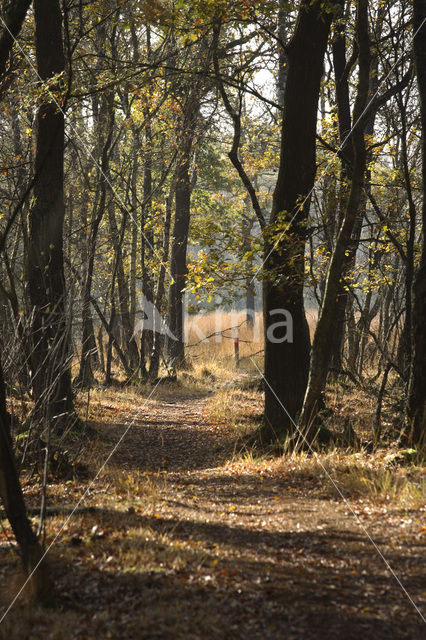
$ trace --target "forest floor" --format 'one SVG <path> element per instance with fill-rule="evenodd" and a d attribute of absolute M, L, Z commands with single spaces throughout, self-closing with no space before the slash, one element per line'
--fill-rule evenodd
<path fill-rule="evenodd" d="M 180 385 L 166 387 L 146 401 L 134 390 L 119 389 L 94 392 L 89 411 L 90 438 L 82 456 L 84 464 L 75 477 L 58 479 L 48 486 L 47 545 L 59 534 L 48 555 L 54 578 L 56 595 L 49 608 L 35 607 L 20 598 L 0 626 L 0 637 L 8 640 L 175 639 L 357 639 L 424 639 L 426 626 L 416 607 L 426 614 L 425 538 L 424 469 L 417 467 L 395 468 L 388 448 L 373 455 L 335 452 L 274 458 L 236 450 L 236 429 L 247 430 L 262 406 L 259 391 L 190 389 Z M 1 609 L 6 608 L 20 587 L 19 562 L 4 540 L 6 522 L 0 550 Z M 27 503 L 37 505 L 37 487 L 29 483 L 25 488 Z M 126 435 L 97 479 L 94 475 L 127 429 Z M 84 493 L 84 498 L 71 518 L 69 513 Z"/>

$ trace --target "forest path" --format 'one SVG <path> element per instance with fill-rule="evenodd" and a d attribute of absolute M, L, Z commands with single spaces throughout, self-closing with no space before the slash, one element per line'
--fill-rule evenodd
<path fill-rule="evenodd" d="M 137 412 L 134 426 L 129 431 L 123 443 L 115 455 L 115 459 L 119 458 L 124 465 L 145 472 L 159 471 L 176 472 L 184 472 L 216 466 L 222 463 L 233 454 L 235 437 L 224 430 L 223 425 L 210 421 L 206 415 L 206 405 L 211 394 L 200 394 L 199 396 L 189 395 L 168 396 L 160 400 L 152 399 L 146 408 L 142 408 Z"/>
<path fill-rule="evenodd" d="M 60 536 L 51 552 L 58 606 L 41 614 L 37 609 L 15 606 L 3 629 L 8 640 L 86 640 L 110 638 L 117 640 L 391 640 L 417 640 L 426 636 L 424 623 L 366 535 L 368 531 L 416 604 L 425 610 L 424 530 L 418 519 L 425 513 L 394 506 L 331 497 L 330 488 L 325 489 L 324 478 L 289 460 L 280 466 L 234 455 L 234 437 L 228 427 L 210 419 L 209 396 L 190 395 L 171 390 L 146 403 L 135 393 L 112 391 L 93 403 L 93 418 L 103 416 L 97 428 L 100 437 L 90 471 L 96 472 L 126 428 L 132 425 L 103 474 L 93 486 L 84 504 L 96 508 L 75 514 L 69 523 L 60 515 L 48 519 L 48 543 L 60 529 Z M 50 504 L 75 504 L 87 487 L 87 478 L 50 487 Z M 11 570 L 6 561 L 0 571 L 4 583 Z"/>
<path fill-rule="evenodd" d="M 151 515 L 141 514 L 143 524 L 164 535 L 175 544 L 193 546 L 202 557 L 198 571 L 182 570 L 187 584 L 202 590 L 209 605 L 208 615 L 213 617 L 207 635 L 200 630 L 189 637 L 224 638 L 348 638 L 422 638 L 426 628 L 415 608 L 374 547 L 366 532 L 372 537 L 414 601 L 425 605 L 426 587 L 418 513 L 409 514 L 385 505 L 372 507 L 361 502 L 345 502 L 336 494 L 335 498 L 323 497 L 321 478 L 307 476 L 295 467 L 278 472 L 261 465 L 241 464 L 234 455 L 234 438 L 224 426 L 210 420 L 206 408 L 209 398 L 178 395 L 154 403 L 136 422 L 119 457 L 128 470 L 161 474 Z"/>

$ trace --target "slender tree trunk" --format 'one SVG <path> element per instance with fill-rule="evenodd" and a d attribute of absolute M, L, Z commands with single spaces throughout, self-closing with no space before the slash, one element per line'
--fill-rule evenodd
<path fill-rule="evenodd" d="M 348 70 L 345 51 L 346 47 L 346 41 L 343 24 L 339 24 L 336 29 L 337 37 L 333 45 L 333 62 L 335 70 L 336 92 L 336 100 L 338 107 L 339 130 L 342 158 L 342 167 L 341 176 L 344 186 L 341 192 L 342 200 L 338 211 L 345 212 L 350 191 L 348 185 L 351 179 L 354 161 L 354 151 L 352 141 L 349 134 L 351 127 L 350 101 L 349 97 Z M 351 241 L 345 254 L 345 264 L 343 270 L 343 276 L 340 281 L 333 333 L 331 337 L 331 363 L 336 370 L 340 370 L 345 334 L 345 311 L 347 306 L 353 303 L 352 298 L 345 286 L 345 278 L 354 270 L 366 209 L 366 200 L 363 196 L 353 229 Z M 378 56 L 376 52 L 371 57 L 370 72 L 370 96 L 374 96 L 378 87 Z M 375 32 L 376 39 L 380 37 L 385 11 L 384 6 L 379 8 Z M 366 123 L 365 134 L 372 137 L 374 132 L 375 116 L 375 111 Z M 367 183 L 370 183 L 370 172 L 367 168 Z M 343 217 L 338 220 L 338 229 L 340 229 Z"/>
<path fill-rule="evenodd" d="M 192 96 L 189 100 L 184 118 L 181 144 L 177 160 L 175 199 L 175 217 L 172 237 L 171 258 L 170 262 L 172 281 L 169 291 L 169 301 L 168 308 L 169 328 L 177 340 L 168 340 L 168 348 L 173 367 L 183 366 L 185 362 L 184 341 L 184 290 L 186 285 L 187 267 L 187 249 L 190 218 L 190 209 L 192 188 L 190 171 L 192 144 L 193 144 L 195 125 L 198 113 L 198 101 Z"/>
<path fill-rule="evenodd" d="M 27 264 L 28 293 L 33 311 L 32 336 L 32 383 L 36 400 L 35 414 L 38 419 L 42 417 L 55 424 L 55 430 L 62 431 L 73 412 L 69 350 L 69 327 L 66 320 L 66 295 L 63 258 L 64 195 L 63 188 L 64 115 L 47 95 L 38 110 L 36 118 L 37 139 L 36 143 L 34 201 L 29 218 L 29 252 Z M 65 70 L 62 37 L 62 16 L 58 0 L 34 0 L 34 8 L 36 35 L 36 52 L 38 73 L 42 80 L 48 80 Z M 51 90 L 61 90 L 61 84 L 59 80 Z"/>
<path fill-rule="evenodd" d="M 133 217 L 132 222 L 131 247 L 130 256 L 130 275 L 129 279 L 130 299 L 130 318 L 131 326 L 135 327 L 137 306 L 137 293 L 136 278 L 138 258 L 138 246 L 139 230 L 135 219 L 137 214 L 138 206 L 137 188 L 139 173 L 139 164 L 140 138 L 138 129 L 133 123 L 132 128 L 133 142 L 132 140 L 133 150 L 132 172 L 131 179 L 131 205 Z M 134 22 L 132 20 L 132 12 L 130 4 L 128 15 L 130 22 L 130 30 L 132 45 L 134 65 L 138 65 L 140 60 L 139 41 Z M 129 107 L 128 114 L 130 115 L 131 111 Z M 149 31 L 149 24 L 147 28 Z"/>
<path fill-rule="evenodd" d="M 353 166 L 354 159 L 353 148 L 349 134 L 352 124 L 350 105 L 348 74 L 346 55 L 346 35 L 343 23 L 338 23 L 336 27 L 336 34 L 332 48 L 335 83 L 336 100 L 339 131 L 339 139 L 341 147 L 342 161 L 340 174 L 341 186 L 339 198 L 337 229 L 341 226 L 347 204 L 349 189 L 348 185 Z M 344 337 L 345 320 L 348 297 L 342 280 L 339 288 L 334 329 L 330 345 L 332 366 L 338 372 L 342 366 L 342 352 Z"/>
<path fill-rule="evenodd" d="M 317 113 L 320 85 L 323 69 L 323 61 L 332 18 L 331 14 L 322 10 L 322 2 L 316 1 L 302 3 L 293 37 L 287 48 L 288 71 L 285 89 L 280 169 L 275 190 L 270 224 L 265 230 L 264 324 L 265 330 L 265 427 L 261 435 L 264 440 L 283 439 L 294 430 L 292 422 L 301 409 L 308 376 L 310 344 L 309 329 L 305 315 L 303 293 L 306 228 L 310 199 L 310 192 L 314 183 L 316 169 L 315 158 L 315 145 Z M 293 332 L 289 335 L 288 326 L 273 327 L 284 318 L 274 315 L 284 310 L 291 318 Z"/>
<path fill-rule="evenodd" d="M 150 271 L 148 260 L 148 256 L 152 255 L 154 243 L 154 236 L 152 228 L 153 154 L 152 128 L 148 107 L 145 111 L 145 116 L 146 120 L 145 131 L 144 174 L 143 175 L 143 205 L 141 209 L 141 260 L 142 282 L 142 290 L 143 294 L 149 303 L 152 303 L 154 295 L 152 275 Z M 153 345 L 153 334 L 151 330 L 143 330 L 141 336 L 141 343 L 140 366 L 143 376 L 146 376 L 147 362 L 147 356 L 151 352 Z M 152 59 L 151 38 L 151 31 L 148 24 L 146 28 L 147 50 L 147 55 L 148 61 Z M 152 96 L 149 92 L 149 100 Z"/>
<path fill-rule="evenodd" d="M 400 94 L 397 99 L 401 117 L 401 151 L 403 172 L 407 195 L 409 218 L 409 227 L 406 247 L 405 274 L 405 313 L 403 329 L 398 350 L 398 358 L 399 366 L 404 375 L 404 381 L 408 383 L 412 354 L 411 328 L 412 326 L 412 292 L 414 276 L 415 243 L 416 235 L 416 219 L 417 213 L 412 190 L 410 175 L 410 170 L 408 160 L 407 137 L 407 118 L 406 109 Z"/>
<path fill-rule="evenodd" d="M 420 101 L 420 106 L 422 130 L 422 174 L 423 199 L 422 214 L 422 249 L 419 267 L 415 276 L 413 290 L 412 331 L 412 356 L 407 413 L 408 422 L 407 435 L 409 442 L 413 444 L 424 443 L 426 431 L 426 289 L 426 21 L 426 0 L 414 0 L 414 31 L 419 30 L 414 39 L 414 50 Z"/>
<path fill-rule="evenodd" d="M 284 101 L 285 87 L 287 79 L 287 56 L 284 48 L 287 42 L 288 18 L 289 14 L 287 0 L 279 0 L 279 4 L 277 20 L 278 52 L 277 88 L 277 100 L 278 104 L 282 109 L 284 106 Z"/>
<path fill-rule="evenodd" d="M 365 121 L 361 118 L 368 100 L 370 71 L 370 43 L 368 27 L 368 0 L 358 0 L 356 29 L 359 51 L 359 75 L 357 95 L 354 110 L 354 122 L 357 123 L 352 132 L 352 141 L 354 153 L 354 163 L 350 193 L 344 219 L 338 235 L 328 271 L 326 289 L 320 315 L 313 340 L 309 380 L 299 425 L 308 439 L 314 435 L 315 429 L 311 429 L 312 422 L 319 409 L 321 408 L 331 355 L 330 345 L 334 329 L 338 295 L 345 265 L 345 253 L 349 245 L 361 202 L 366 168 L 366 153 L 364 135 Z"/>
<path fill-rule="evenodd" d="M 249 272 L 245 279 L 245 306 L 247 327 L 253 328 L 254 324 L 255 308 L 255 283 Z M 247 254 L 251 249 L 251 233 L 254 221 L 250 214 L 252 213 L 250 199 L 248 194 L 244 199 L 246 208 L 246 212 L 243 217 L 242 224 L 242 233 L 243 251 Z M 247 262 L 246 267 L 249 271 L 253 265 L 253 259 L 251 258 Z"/>
<path fill-rule="evenodd" d="M 109 162 L 109 154 L 112 140 L 114 120 L 112 112 L 108 113 L 107 106 L 104 102 L 99 114 L 98 135 L 104 130 L 105 138 L 101 155 L 101 170 L 99 174 L 100 189 L 99 202 L 96 211 L 93 211 L 92 216 L 88 246 L 88 260 L 85 280 L 83 285 L 82 308 L 83 331 L 82 336 L 82 347 L 79 373 L 75 383 L 84 388 L 90 388 L 95 380 L 92 369 L 93 329 L 93 322 L 90 309 L 94 265 L 98 230 L 105 211 L 107 186 L 107 169 Z"/>
<path fill-rule="evenodd" d="M 128 355 L 130 369 L 135 373 L 139 370 L 139 353 L 134 336 L 134 327 L 131 323 L 129 305 L 129 291 L 124 270 L 122 246 L 124 238 L 127 215 L 123 212 L 122 227 L 119 231 L 116 222 L 114 206 L 112 198 L 107 206 L 112 239 L 115 253 L 116 269 L 116 274 L 120 314 L 124 335 L 125 349 Z"/>
<path fill-rule="evenodd" d="M 14 459 L 10 429 L 10 417 L 6 409 L 6 396 L 2 368 L 0 362 L 0 496 L 8 519 L 11 525 L 22 555 L 22 560 L 24 567 L 29 576 L 34 570 L 34 574 L 30 581 L 34 596 L 38 598 L 47 596 L 52 588 L 52 584 L 48 567 L 44 560 L 36 570 L 36 568 L 42 557 L 42 549 L 27 517 L 24 499 Z"/>
<path fill-rule="evenodd" d="M 129 311 L 130 317 L 130 323 L 133 328 L 136 321 L 137 299 L 136 277 L 137 265 L 138 231 L 138 226 L 132 219 L 131 232 L 130 267 L 129 280 L 130 307 Z M 134 142 L 134 152 L 131 185 L 131 202 L 133 216 L 137 210 L 137 190 L 138 168 L 138 148 L 135 137 Z"/>
<path fill-rule="evenodd" d="M 166 199 L 165 210 L 163 245 L 162 260 L 159 272 L 155 301 L 155 308 L 160 311 L 164 305 L 162 303 L 165 292 L 165 284 L 166 266 L 169 256 L 170 234 L 171 220 L 174 192 L 175 194 L 175 178 L 173 177 L 171 183 L 169 193 Z M 149 366 L 149 375 L 152 380 L 158 377 L 160 358 L 165 339 L 163 334 L 156 332 L 154 335 L 154 343 Z"/>

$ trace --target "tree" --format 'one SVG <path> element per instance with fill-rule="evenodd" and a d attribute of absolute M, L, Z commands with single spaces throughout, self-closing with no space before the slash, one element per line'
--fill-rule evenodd
<path fill-rule="evenodd" d="M 412 357 L 407 414 L 408 424 L 407 434 L 409 442 L 416 444 L 424 443 L 426 431 L 426 289 L 426 3 L 422 0 L 414 0 L 414 52 L 420 103 L 420 107 L 422 134 L 422 178 L 423 200 L 422 215 L 422 248 L 419 267 L 415 276 L 413 290 L 412 331 Z"/>
<path fill-rule="evenodd" d="M 0 358 L 0 496 L 8 519 L 10 523 L 21 552 L 23 566 L 28 575 L 33 595 L 37 598 L 43 598 L 51 592 L 52 584 L 49 569 L 46 563 L 42 562 L 43 552 L 42 548 L 27 516 L 25 503 L 15 461 L 10 425 L 10 415 L 7 410 L 6 401 L 6 387 Z M 7 29 L 3 31 L 0 37 L 0 78 L 3 79 L 6 68 L 6 61 L 13 44 L 13 40 L 20 30 L 30 2 L 20 2 L 14 4 L 6 3 L 6 13 L 4 17 Z M 1 238 L 2 248 L 5 241 L 5 234 Z"/>
<path fill-rule="evenodd" d="M 31 3 L 31 0 L 4 0 L 2 4 L 2 9 L 1 14 L 3 22 L 2 28 L 0 32 L 0 76 L 3 81 L 6 74 L 7 62 L 15 40 L 20 31 Z"/>
<path fill-rule="evenodd" d="M 24 499 L 16 467 L 12 446 L 12 440 L 10 430 L 10 416 L 6 408 L 6 395 L 2 368 L 0 362 L 0 496 L 7 516 L 21 551 L 23 567 L 30 577 L 30 582 L 33 593 L 36 598 L 41 598 L 49 594 L 52 586 L 48 567 L 46 563 L 42 561 L 43 551 L 27 517 Z"/>
<path fill-rule="evenodd" d="M 278 436 L 280 440 L 294 431 L 293 423 L 301 409 L 308 377 L 310 344 L 309 330 L 305 314 L 303 297 L 306 231 L 311 192 L 316 174 L 315 151 L 317 112 L 320 84 L 323 73 L 323 61 L 333 14 L 322 2 L 302 2 L 293 36 L 286 49 L 288 67 L 284 98 L 280 164 L 270 221 L 264 232 L 265 243 L 264 262 L 265 390 L 265 420 L 264 439 L 274 440 Z M 285 310 L 291 314 L 293 326 L 293 340 L 288 342 L 285 330 L 274 330 L 274 310 Z"/>
<path fill-rule="evenodd" d="M 358 0 L 357 9 L 357 25 L 356 30 L 359 54 L 359 74 L 357 94 L 354 110 L 354 125 L 351 133 L 353 152 L 353 169 L 351 173 L 351 188 L 344 218 L 342 222 L 328 270 L 325 293 L 313 341 L 308 385 L 300 419 L 300 426 L 311 439 L 315 431 L 310 429 L 313 418 L 321 408 L 321 399 L 325 386 L 328 369 L 332 353 L 331 349 L 334 323 L 338 306 L 338 295 L 345 262 L 345 253 L 348 248 L 361 201 L 363 191 L 366 167 L 366 152 L 364 135 L 365 121 L 365 109 L 368 97 L 371 59 L 368 20 L 368 0 Z"/>
<path fill-rule="evenodd" d="M 34 201 L 29 218 L 29 245 L 27 261 L 28 292 L 32 310 L 32 342 L 31 361 L 32 383 L 35 400 L 35 415 L 38 420 L 44 419 L 59 432 L 63 431 L 73 412 L 73 400 L 71 384 L 69 348 L 69 323 L 66 317 L 66 291 L 63 254 L 63 228 L 65 212 L 63 186 L 64 144 L 64 111 L 58 105 L 63 104 L 64 75 L 65 65 L 62 38 L 62 18 L 59 0 L 35 0 L 34 7 L 37 69 L 39 76 L 44 85 L 40 87 L 42 98 L 36 117 L 37 136 L 35 162 Z"/>
<path fill-rule="evenodd" d="M 190 207 L 193 186 L 191 182 L 191 152 L 195 134 L 199 108 L 199 100 L 197 88 L 191 93 L 184 107 L 181 137 L 177 158 L 177 163 L 175 193 L 175 216 L 173 229 L 170 266 L 172 280 L 169 290 L 169 327 L 176 339 L 169 340 L 169 352 L 174 366 L 182 366 L 185 360 L 184 345 L 184 327 L 183 298 L 187 274 L 187 250 L 191 208 Z"/>

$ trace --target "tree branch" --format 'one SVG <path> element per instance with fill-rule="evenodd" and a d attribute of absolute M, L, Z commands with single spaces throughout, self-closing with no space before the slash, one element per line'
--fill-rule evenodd
<path fill-rule="evenodd" d="M 235 111 L 231 104 L 225 89 L 220 72 L 217 51 L 221 25 L 218 21 L 213 28 L 213 60 L 217 83 L 226 110 L 231 117 L 234 127 L 233 141 L 231 149 L 228 153 L 229 158 L 237 171 L 250 197 L 253 208 L 261 228 L 264 228 L 266 224 L 255 189 L 240 160 L 238 154 L 241 136 L 241 119 L 240 114 Z"/>

